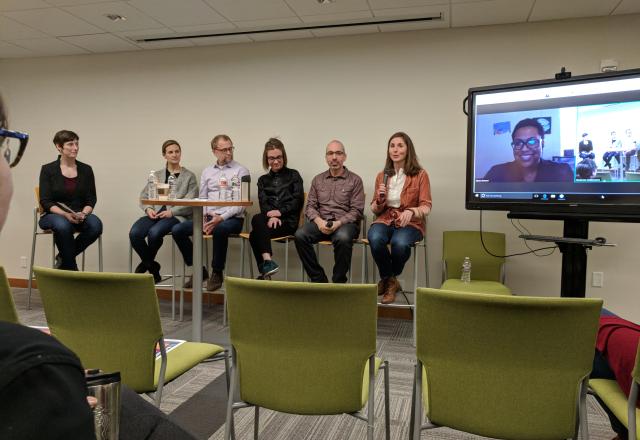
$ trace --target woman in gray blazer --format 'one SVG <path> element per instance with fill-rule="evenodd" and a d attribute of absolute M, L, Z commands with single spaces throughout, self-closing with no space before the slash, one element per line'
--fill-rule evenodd
<path fill-rule="evenodd" d="M 173 226 L 192 217 L 192 208 L 181 206 L 155 206 L 139 205 L 146 215 L 137 220 L 132 227 L 129 234 L 132 246 L 141 259 L 141 263 L 136 267 L 135 272 L 140 273 L 148 272 L 152 274 L 156 283 L 161 280 L 159 263 L 155 261 L 155 257 L 163 242 L 163 237 L 170 233 Z M 189 198 L 197 198 L 198 194 L 197 180 L 194 173 L 180 165 L 181 155 L 181 148 L 178 142 L 174 140 L 166 140 L 162 146 L 162 153 L 167 162 L 165 167 L 155 172 L 156 180 L 161 183 L 167 183 L 170 175 L 176 177 L 176 199 Z M 140 199 L 148 198 L 148 182 L 141 193 Z"/>

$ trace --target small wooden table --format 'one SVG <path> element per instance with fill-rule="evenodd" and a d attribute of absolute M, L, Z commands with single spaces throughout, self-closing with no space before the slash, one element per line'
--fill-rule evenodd
<path fill-rule="evenodd" d="M 169 200 L 151 199 L 141 199 L 142 205 L 177 206 L 193 206 L 193 264 L 192 317 L 192 341 L 201 343 L 203 330 L 202 315 L 202 287 L 203 283 L 202 276 L 202 242 L 203 210 L 194 208 L 203 207 L 240 206 L 246 207 L 254 205 L 250 200 L 230 201 L 218 201 L 203 199 L 173 199 Z"/>

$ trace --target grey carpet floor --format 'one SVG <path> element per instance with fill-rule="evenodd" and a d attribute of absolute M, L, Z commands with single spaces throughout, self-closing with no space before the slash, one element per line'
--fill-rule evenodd
<path fill-rule="evenodd" d="M 202 363 L 165 387 L 161 409 L 200 439 L 219 440 L 223 439 L 226 397 L 224 371 L 224 364 L 220 362 Z M 411 403 L 411 389 L 415 351 L 411 344 L 411 321 L 388 319 L 379 319 L 378 324 L 378 354 L 390 362 L 390 387 L 391 433 L 392 439 L 408 439 Z M 333 440 L 366 439 L 365 423 L 347 415 L 317 417 L 282 414 L 263 409 L 260 413 L 260 438 L 268 440 Z M 222 306 L 204 307 L 204 340 L 228 347 L 228 332 L 222 325 Z M 588 404 L 590 439 L 595 440 L 611 440 L 616 434 L 611 430 L 606 414 L 592 396 L 588 396 Z M 166 338 L 189 339 L 191 333 L 190 310 L 188 304 L 185 309 L 185 322 L 171 320 L 171 302 L 160 301 L 163 330 Z M 26 310 L 26 289 L 13 289 L 15 301 L 22 322 L 29 325 L 47 325 L 38 294 L 34 294 L 32 310 Z M 235 410 L 236 435 L 238 440 L 253 438 L 253 408 Z M 445 428 L 423 431 L 421 439 L 448 440 L 472 440 L 484 438 Z M 376 414 L 375 439 L 384 439 L 383 408 L 383 387 L 382 376 L 376 382 Z"/>

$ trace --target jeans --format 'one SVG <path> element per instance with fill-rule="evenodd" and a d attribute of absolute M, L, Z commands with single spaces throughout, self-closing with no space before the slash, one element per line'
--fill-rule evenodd
<path fill-rule="evenodd" d="M 382 223 L 373 223 L 368 232 L 368 238 L 370 245 L 373 258 L 378 268 L 381 279 L 399 276 L 402 272 L 405 264 L 411 256 L 411 246 L 423 238 L 422 233 L 417 229 L 411 226 L 400 227 L 388 226 Z M 391 250 L 387 249 L 389 244 L 391 244 Z"/>
<path fill-rule="evenodd" d="M 92 214 L 88 215 L 83 222 L 76 224 L 69 222 L 64 216 L 57 214 L 50 213 L 40 217 L 39 224 L 40 228 L 53 231 L 55 244 L 58 249 L 61 260 L 61 264 L 60 269 L 67 270 L 78 270 L 75 258 L 99 238 L 103 230 L 103 226 L 101 221 L 96 215 Z M 74 238 L 75 232 L 79 234 Z"/>
<path fill-rule="evenodd" d="M 252 229 L 249 236 L 249 239 L 257 264 L 263 263 L 262 253 L 267 253 L 272 254 L 271 238 L 282 237 L 295 234 L 296 228 L 292 228 L 282 224 L 275 228 L 271 228 L 267 227 L 268 218 L 263 213 L 252 216 Z"/>
<path fill-rule="evenodd" d="M 212 270 L 215 272 L 222 272 L 225 267 L 229 236 L 235 234 L 239 234 L 242 230 L 244 219 L 237 217 L 232 217 L 223 221 L 216 226 L 212 232 L 213 240 L 213 251 Z M 172 236 L 182 255 L 186 266 L 193 266 L 193 244 L 190 238 L 193 231 L 193 220 L 187 220 L 172 227 Z"/>
<path fill-rule="evenodd" d="M 353 240 L 357 238 L 359 233 L 359 229 L 358 225 L 352 223 L 344 224 L 331 235 L 327 235 L 321 232 L 315 223 L 309 222 L 304 225 L 295 232 L 295 245 L 298 253 L 306 272 L 312 282 L 328 282 L 325 272 L 319 263 L 312 245 L 320 241 L 329 240 L 332 242 L 334 250 L 334 263 L 332 281 L 335 283 L 346 283 L 347 279 L 347 274 L 350 268 L 353 244 Z"/>
<path fill-rule="evenodd" d="M 158 219 L 152 219 L 145 215 L 137 220 L 133 225 L 129 233 L 130 242 L 133 248 L 139 256 L 143 263 L 149 264 L 153 262 L 163 242 L 163 237 L 170 233 L 172 229 L 179 221 L 174 217 Z"/>

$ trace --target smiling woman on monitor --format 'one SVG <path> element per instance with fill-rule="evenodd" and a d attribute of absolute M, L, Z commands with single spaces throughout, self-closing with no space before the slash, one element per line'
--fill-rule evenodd
<path fill-rule="evenodd" d="M 488 172 L 484 178 L 490 182 L 570 182 L 574 180 L 573 172 L 570 166 L 564 163 L 558 163 L 540 158 L 544 147 L 544 129 L 540 123 L 534 119 L 527 118 L 520 121 L 513 130 L 511 146 L 513 150 L 514 161 L 494 165 Z"/>

